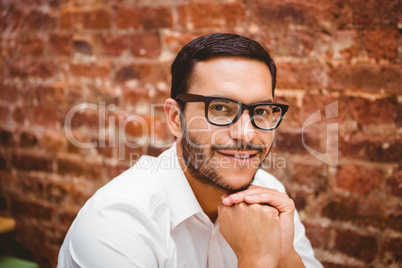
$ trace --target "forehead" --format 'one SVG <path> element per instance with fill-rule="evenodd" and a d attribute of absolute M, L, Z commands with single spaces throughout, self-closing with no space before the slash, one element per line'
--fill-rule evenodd
<path fill-rule="evenodd" d="M 222 57 L 220 58 L 215 58 L 200 62 L 196 64 L 189 84 L 188 93 L 226 97 L 246 103 L 258 102 L 264 100 L 272 100 L 272 81 L 270 72 L 268 67 L 264 62 L 256 60 L 236 57 Z"/>

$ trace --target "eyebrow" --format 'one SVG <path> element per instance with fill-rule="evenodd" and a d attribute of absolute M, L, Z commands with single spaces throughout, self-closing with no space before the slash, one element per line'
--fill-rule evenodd
<path fill-rule="evenodd" d="M 212 97 L 223 98 L 229 99 L 237 102 L 241 102 L 241 103 L 243 102 L 230 98 L 225 96 L 215 95 L 208 95 Z M 250 105 L 257 103 L 274 103 L 273 100 L 274 99 L 266 99 L 268 100 L 264 100 L 256 102 L 249 104 Z"/>

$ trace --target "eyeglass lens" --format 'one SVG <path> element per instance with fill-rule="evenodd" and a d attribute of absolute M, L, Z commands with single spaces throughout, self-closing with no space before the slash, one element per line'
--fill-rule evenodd
<path fill-rule="evenodd" d="M 213 123 L 220 125 L 230 124 L 237 116 L 239 112 L 240 108 L 240 104 L 229 100 L 216 99 L 210 102 L 208 109 L 208 119 Z M 253 117 L 255 125 L 259 127 L 259 128 L 268 129 L 276 126 L 280 120 L 281 114 L 281 109 L 279 106 L 267 105 L 260 105 L 255 107 L 252 117 Z"/>

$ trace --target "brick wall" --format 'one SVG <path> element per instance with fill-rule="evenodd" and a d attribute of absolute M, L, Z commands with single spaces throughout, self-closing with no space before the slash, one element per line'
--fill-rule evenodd
<path fill-rule="evenodd" d="M 15 1 L 1 0 L 0 7 L 1 59 L 0 68 L 0 214 L 14 217 L 19 221 L 16 232 L 1 237 L 0 250 L 22 257 L 35 260 L 43 267 L 55 267 L 58 251 L 67 230 L 78 210 L 94 191 L 125 169 L 142 154 L 158 155 L 173 138 L 168 134 L 160 107 L 150 108 L 152 104 L 161 104 L 169 94 L 169 68 L 172 60 L 182 45 L 197 36 L 216 31 L 235 32 L 255 39 L 269 49 L 279 68 L 276 101 L 290 104 L 291 108 L 278 133 L 268 166 L 272 173 L 284 182 L 295 201 L 318 258 L 328 267 L 399 267 L 402 263 L 402 170 L 401 165 L 402 131 L 402 73 L 401 2 L 397 0 L 325 0 L 215 1 L 77 0 L 27 0 Z M 321 115 L 321 120 L 306 126 L 311 115 Z"/>

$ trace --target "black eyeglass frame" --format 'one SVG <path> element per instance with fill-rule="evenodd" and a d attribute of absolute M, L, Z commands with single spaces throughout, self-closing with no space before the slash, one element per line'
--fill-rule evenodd
<path fill-rule="evenodd" d="M 269 131 L 278 128 L 286 113 L 289 107 L 288 105 L 284 104 L 275 103 L 269 102 L 265 102 L 255 103 L 248 105 L 238 101 L 229 98 L 213 96 L 208 96 L 193 94 L 184 93 L 176 96 L 175 100 L 182 104 L 186 102 L 204 102 L 205 106 L 205 117 L 210 124 L 217 126 L 227 126 L 235 123 L 241 116 L 245 110 L 249 111 L 251 122 L 254 127 L 261 130 Z M 239 111 L 234 119 L 229 123 L 221 124 L 215 123 L 210 121 L 208 117 L 208 108 L 210 104 L 214 100 L 222 100 L 231 101 L 240 105 Z M 254 109 L 259 105 L 263 105 L 276 106 L 281 108 L 281 115 L 279 120 L 276 126 L 267 129 L 265 128 L 261 128 L 256 125 L 254 121 Z M 181 109 L 183 112 L 183 105 L 181 105 Z"/>

